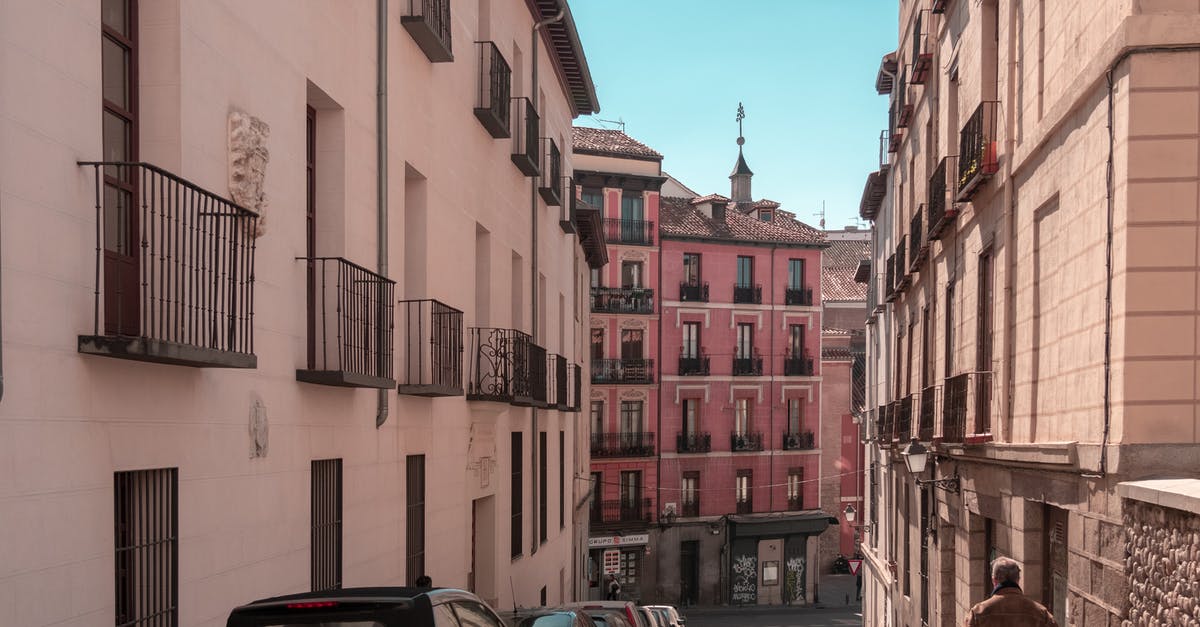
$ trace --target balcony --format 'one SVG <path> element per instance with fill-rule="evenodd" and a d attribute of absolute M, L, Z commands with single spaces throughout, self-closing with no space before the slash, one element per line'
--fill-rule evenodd
<path fill-rule="evenodd" d="M 549 408 L 548 397 L 548 359 L 546 349 L 534 343 L 529 343 L 528 352 L 529 373 L 528 384 L 530 392 L 530 400 L 524 403 L 522 398 L 518 396 L 513 402 L 514 405 L 544 408 Z"/>
<path fill-rule="evenodd" d="M 753 357 L 739 357 L 735 355 L 732 361 L 732 374 L 735 376 L 761 376 L 763 373 L 763 359 L 756 351 Z"/>
<path fill-rule="evenodd" d="M 912 438 L 912 414 L 916 395 L 909 394 L 898 401 L 894 420 L 895 428 L 895 433 L 892 439 L 902 445 Z"/>
<path fill-rule="evenodd" d="M 687 356 L 683 356 L 679 357 L 678 368 L 678 374 L 684 376 L 708 376 L 710 373 L 710 360 L 708 356 L 703 354 L 693 357 Z"/>
<path fill-rule="evenodd" d="M 740 433 L 736 431 L 731 432 L 731 439 L 730 450 L 733 452 L 754 452 L 763 450 L 763 436 L 761 432 L 750 432 Z"/>
<path fill-rule="evenodd" d="M 785 355 L 783 367 L 784 376 L 813 376 L 814 372 L 814 360 L 806 350 L 802 356 L 792 356 L 789 350 Z"/>
<path fill-rule="evenodd" d="M 940 441 L 946 443 L 964 443 L 971 444 L 991 440 L 990 408 L 991 400 L 991 372 L 969 372 L 945 379 L 943 399 L 943 420 Z"/>
<path fill-rule="evenodd" d="M 752 499 L 747 498 L 743 500 L 737 500 L 736 505 L 736 514 L 750 514 L 754 512 Z"/>
<path fill-rule="evenodd" d="M 654 223 L 650 221 L 626 219 L 607 218 L 604 220 L 606 239 L 609 243 L 614 243 L 647 246 L 654 246 Z"/>
<path fill-rule="evenodd" d="M 307 355 L 306 368 L 296 370 L 297 381 L 332 386 L 389 389 L 394 386 L 392 351 L 394 282 L 342 258 L 297 258 L 307 263 Z"/>
<path fill-rule="evenodd" d="M 676 449 L 678 453 L 707 453 L 711 451 L 711 435 L 707 432 L 700 432 L 691 434 L 681 433 L 677 434 L 676 445 Z"/>
<path fill-rule="evenodd" d="M 650 384 L 654 382 L 654 359 L 592 359 L 592 384 Z"/>
<path fill-rule="evenodd" d="M 567 391 L 568 397 L 566 411 L 577 413 L 581 411 L 582 379 L 582 369 L 580 365 L 576 364 L 569 364 L 567 370 Z"/>
<path fill-rule="evenodd" d="M 399 303 L 400 322 L 399 331 L 404 342 L 398 388 L 399 393 L 427 397 L 460 396 L 464 394 L 462 373 L 463 351 L 463 315 L 461 311 L 432 299 L 418 300 L 404 300 Z"/>
<path fill-rule="evenodd" d="M 509 129 L 512 109 L 511 96 L 511 69 L 494 42 L 488 41 L 475 42 L 479 53 L 479 89 L 474 114 L 483 126 L 493 138 L 507 138 L 512 135 Z"/>
<path fill-rule="evenodd" d="M 531 357 L 533 342 L 529 335 L 512 328 L 469 328 L 467 400 L 476 401 L 492 401 L 524 406 L 533 405 L 532 378 L 535 370 Z M 544 374 L 544 349 L 541 349 L 542 365 L 536 369 Z"/>
<path fill-rule="evenodd" d="M 540 120 L 537 112 L 533 104 L 528 98 L 522 97 L 512 98 L 512 109 L 516 114 L 512 120 L 513 151 L 511 155 L 511 160 L 521 173 L 529 177 L 534 177 L 540 174 L 539 152 Z"/>
<path fill-rule="evenodd" d="M 789 432 L 782 433 L 782 450 L 813 450 L 815 447 L 815 437 L 813 431 L 802 431 L 793 433 Z"/>
<path fill-rule="evenodd" d="M 918 440 L 925 442 L 929 442 L 933 440 L 936 416 L 937 398 L 938 388 L 935 386 L 930 386 L 923 389 L 920 395 L 920 407 L 918 427 Z"/>
<path fill-rule="evenodd" d="M 869 173 L 864 188 L 860 201 L 860 217 L 865 220 L 875 220 L 882 205 L 887 189 L 887 170 L 883 168 L 879 171 Z M 888 146 L 883 144 L 880 150 L 887 150 Z M 887 142 L 886 136 L 880 140 Z"/>
<path fill-rule="evenodd" d="M 79 353 L 190 367 L 256 368 L 257 360 L 253 349 L 254 281 L 257 214 L 151 164 L 123 162 L 79 162 L 94 169 L 96 223 L 93 334 L 78 336 Z"/>
<path fill-rule="evenodd" d="M 733 302 L 736 304 L 762 304 L 762 289 L 761 284 L 749 285 L 745 285 L 735 284 L 733 288 Z"/>
<path fill-rule="evenodd" d="M 591 454 L 593 458 L 630 457 L 651 457 L 655 455 L 655 434 L 651 432 L 624 432 L 620 433 L 591 433 Z"/>
<path fill-rule="evenodd" d="M 911 83 L 915 85 L 924 85 L 930 74 L 933 56 L 932 50 L 929 46 L 929 38 L 923 27 L 925 11 L 919 11 L 914 23 L 911 60 L 912 58 L 912 70 Z"/>
<path fill-rule="evenodd" d="M 810 288 L 789 288 L 785 288 L 785 305 L 794 306 L 813 306 L 813 290 Z"/>
<path fill-rule="evenodd" d="M 909 236 L 911 240 L 909 246 L 909 273 L 917 273 L 928 256 L 930 245 L 928 241 L 922 241 L 922 235 L 924 234 L 923 221 L 926 205 L 921 203 L 910 221 L 910 227 Z"/>
<path fill-rule="evenodd" d="M 964 126 L 960 134 L 958 173 L 955 200 L 959 202 L 969 202 L 980 186 L 998 172 L 997 135 L 997 118 L 998 102 L 986 101 L 981 103 Z"/>
<path fill-rule="evenodd" d="M 401 17 L 401 23 L 423 52 L 431 62 L 453 62 L 451 39 L 452 27 L 450 9 L 451 0 L 408 0 L 401 6 L 406 6 L 405 12 Z"/>
<path fill-rule="evenodd" d="M 798 496 L 792 496 L 788 498 L 787 503 L 788 511 L 800 511 L 804 509 L 804 501 L 802 496 L 796 495 Z"/>
<path fill-rule="evenodd" d="M 906 271 L 905 262 L 907 255 L 907 236 L 901 236 L 894 255 L 896 290 L 898 294 L 901 293 L 911 285 L 911 275 Z"/>
<path fill-rule="evenodd" d="M 682 517 L 700 517 L 700 503 L 698 495 L 692 497 L 691 501 L 682 501 L 679 516 Z"/>
<path fill-rule="evenodd" d="M 688 302 L 709 302 L 709 286 L 708 282 L 690 284 L 685 282 L 680 282 L 680 300 Z"/>
<path fill-rule="evenodd" d="M 591 525 L 593 529 L 629 526 L 646 526 L 652 521 L 652 502 L 650 498 L 623 500 L 609 500 L 597 502 L 593 502 L 591 510 Z"/>
<path fill-rule="evenodd" d="M 545 145 L 544 153 L 546 166 L 542 170 L 538 191 L 547 206 L 561 206 L 564 181 L 562 173 L 561 154 L 556 142 L 551 138 L 543 138 L 542 140 Z"/>
<path fill-rule="evenodd" d="M 954 193 L 956 179 L 953 173 L 957 171 L 957 156 L 942 158 L 930 179 L 928 189 L 928 234 L 926 239 L 930 241 L 939 240 L 946 227 L 953 223 L 957 216 L 958 210 L 951 197 Z"/>
<path fill-rule="evenodd" d="M 891 448 L 894 441 L 896 432 L 895 427 L 895 417 L 898 404 L 894 401 L 880 407 L 880 416 L 878 440 L 881 448 Z"/>
<path fill-rule="evenodd" d="M 643 288 L 617 288 L 591 287 L 591 312 L 596 313 L 623 314 L 654 314 L 654 290 Z"/>
<path fill-rule="evenodd" d="M 556 409 L 560 411 L 569 411 L 570 407 L 568 389 L 570 384 L 568 376 L 569 368 L 567 360 L 564 356 L 553 354 L 547 354 L 547 394 L 546 407 L 550 409 Z"/>
<path fill-rule="evenodd" d="M 897 295 L 895 288 L 896 283 L 895 274 L 895 254 L 889 256 L 886 263 L 884 288 L 885 294 L 885 302 L 893 302 Z"/>
<path fill-rule="evenodd" d="M 949 3 L 949 0 L 932 0 L 931 8 L 930 10 L 932 14 L 944 14 Z"/>

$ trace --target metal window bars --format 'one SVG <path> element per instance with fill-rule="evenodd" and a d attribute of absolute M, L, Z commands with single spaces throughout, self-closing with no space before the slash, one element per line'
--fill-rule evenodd
<path fill-rule="evenodd" d="M 918 85 L 924 85 L 930 74 L 933 54 L 929 43 L 931 39 L 925 29 L 926 22 L 925 17 L 928 11 L 922 10 L 917 12 L 914 22 L 912 41 L 912 50 L 911 54 L 912 68 L 911 84 Z"/>
<path fill-rule="evenodd" d="M 512 109 L 511 98 L 511 68 L 493 41 L 479 41 L 475 44 L 479 52 L 479 75 L 478 96 L 474 110 L 476 117 L 493 138 L 507 138 L 512 135 L 509 129 Z"/>
<path fill-rule="evenodd" d="M 991 400 L 992 396 L 990 372 L 967 372 L 947 378 L 944 385 L 942 426 L 939 441 L 946 443 L 973 443 L 990 440 L 991 436 Z"/>
<path fill-rule="evenodd" d="M 932 241 L 940 239 L 946 227 L 952 224 L 958 215 L 958 209 L 955 203 L 957 176 L 958 156 L 947 156 L 940 161 L 929 180 L 927 209 L 928 213 L 928 229 L 927 240 Z"/>
<path fill-rule="evenodd" d="M 590 449 L 593 457 L 643 457 L 655 455 L 655 432 L 619 432 L 617 433 L 591 433 Z"/>
<path fill-rule="evenodd" d="M 354 387 L 391 388 L 394 384 L 392 350 L 393 343 L 394 281 L 340 257 L 301 257 L 307 266 L 307 289 L 309 293 L 309 348 L 306 368 L 297 370 L 297 380 L 321 384 Z"/>
<path fill-rule="evenodd" d="M 938 386 L 928 386 L 921 391 L 920 396 L 920 405 L 917 437 L 920 441 L 928 442 L 933 441 L 935 425 L 937 417 L 937 400 L 940 389 Z"/>
<path fill-rule="evenodd" d="M 812 430 L 804 430 L 796 432 L 784 432 L 782 435 L 782 450 L 811 450 L 815 448 L 815 436 Z"/>
<path fill-rule="evenodd" d="M 553 138 L 546 137 L 541 139 L 545 146 L 544 151 L 544 166 L 541 170 L 541 177 L 538 189 L 540 195 L 548 206 L 560 206 L 562 202 L 564 179 L 562 173 L 561 152 Z"/>
<path fill-rule="evenodd" d="M 654 290 L 645 288 L 627 288 L 591 287 L 591 312 L 598 313 L 649 314 L 654 313 Z"/>
<path fill-rule="evenodd" d="M 313 591 L 333 590 L 342 588 L 342 552 L 343 542 L 342 523 L 343 501 L 342 497 L 343 475 L 341 458 L 311 461 L 311 523 L 310 556 L 311 585 Z"/>
<path fill-rule="evenodd" d="M 677 434 L 676 443 L 676 449 L 678 453 L 706 453 L 711 451 L 711 434 L 707 432 L 697 432 L 693 433 L 681 433 Z"/>
<path fill-rule="evenodd" d="M 591 380 L 595 384 L 643 384 L 654 383 L 654 359 L 593 359 Z"/>
<path fill-rule="evenodd" d="M 814 372 L 814 360 L 809 351 L 804 351 L 802 355 L 792 354 L 790 347 L 785 353 L 783 368 L 784 376 L 813 376 Z"/>
<path fill-rule="evenodd" d="M 117 625 L 178 625 L 178 471 L 175 467 L 161 469 L 114 472 L 114 533 L 115 617 Z"/>
<path fill-rule="evenodd" d="M 653 246 L 654 242 L 654 221 L 612 218 L 604 218 L 606 241 L 613 243 Z"/>
<path fill-rule="evenodd" d="M 494 401 L 523 405 L 532 404 L 532 393 L 530 387 L 530 346 L 532 342 L 530 335 L 514 329 L 471 327 L 469 331 L 468 362 L 468 375 L 466 395 L 468 400 Z"/>
<path fill-rule="evenodd" d="M 994 175 L 999 170 L 998 155 L 997 112 L 999 103 L 995 101 L 983 101 L 963 126 L 960 136 L 956 202 L 968 202 L 974 195 L 980 186 Z"/>
<path fill-rule="evenodd" d="M 453 62 L 452 42 L 451 0 L 407 0 L 405 12 L 401 17 L 401 23 L 431 62 Z"/>
<path fill-rule="evenodd" d="M 513 145 L 511 160 L 522 173 L 529 177 L 534 177 L 540 175 L 540 152 L 539 148 L 540 128 L 540 118 L 531 100 L 526 97 L 516 97 L 511 100 L 515 113 L 512 117 L 512 130 Z"/>
<path fill-rule="evenodd" d="M 709 298 L 709 286 L 708 282 L 700 282 L 694 283 L 680 282 L 680 300 L 692 302 L 708 302 Z"/>
<path fill-rule="evenodd" d="M 434 299 L 400 300 L 400 333 L 404 342 L 401 354 L 398 391 L 404 394 L 431 397 L 463 395 L 463 312 Z"/>
<path fill-rule="evenodd" d="M 909 252 L 909 272 L 914 273 L 918 272 L 922 263 L 924 262 L 928 255 L 930 247 L 929 241 L 922 238 L 925 234 L 923 224 L 927 206 L 924 202 L 919 204 L 910 221 L 909 235 L 910 239 Z"/>
<path fill-rule="evenodd" d="M 734 283 L 733 291 L 733 302 L 736 304 L 744 303 L 751 304 L 762 304 L 762 284 L 746 285 Z"/>
<path fill-rule="evenodd" d="M 742 452 L 763 451 L 763 436 L 762 432 L 746 432 L 732 431 L 730 438 L 730 450 L 734 452 Z"/>

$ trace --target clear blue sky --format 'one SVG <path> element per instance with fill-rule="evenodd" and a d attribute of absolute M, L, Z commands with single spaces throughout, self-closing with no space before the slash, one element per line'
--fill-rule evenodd
<path fill-rule="evenodd" d="M 729 176 L 737 157 L 737 102 L 745 103 L 745 157 L 753 173 L 753 197 L 776 200 L 800 219 L 816 227 L 822 200 L 826 203 L 828 229 L 853 224 L 867 173 L 878 168 L 878 135 L 886 125 L 887 98 L 876 94 L 873 83 L 881 56 L 896 47 L 898 11 L 896 0 L 570 0 L 601 106 L 599 115 L 577 118 L 576 125 L 618 128 L 596 120 L 624 120 L 626 132 L 664 155 L 663 169 L 697 192 L 729 194 Z"/>

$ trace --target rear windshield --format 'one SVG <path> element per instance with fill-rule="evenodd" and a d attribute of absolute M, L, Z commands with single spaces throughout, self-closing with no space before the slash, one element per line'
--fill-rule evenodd
<path fill-rule="evenodd" d="M 263 624 L 263 627 L 385 627 L 383 623 L 372 621 L 325 621 L 321 622 L 297 622 L 277 623 Z"/>
<path fill-rule="evenodd" d="M 572 616 L 568 614 L 554 614 L 535 617 L 527 617 L 520 621 L 519 627 L 571 627 L 573 620 Z"/>

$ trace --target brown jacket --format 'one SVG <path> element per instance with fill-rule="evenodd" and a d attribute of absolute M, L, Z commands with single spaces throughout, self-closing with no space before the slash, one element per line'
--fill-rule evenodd
<path fill-rule="evenodd" d="M 967 627 L 1058 627 L 1055 620 L 1045 607 L 1024 595 L 1020 589 L 1015 587 L 1006 587 L 997 590 L 993 596 L 973 607 L 965 623 Z"/>

